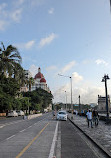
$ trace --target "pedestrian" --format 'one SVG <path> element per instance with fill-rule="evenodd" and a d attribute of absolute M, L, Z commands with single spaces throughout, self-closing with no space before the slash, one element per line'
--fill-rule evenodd
<path fill-rule="evenodd" d="M 78 111 L 76 109 L 76 117 L 78 115 Z"/>
<path fill-rule="evenodd" d="M 91 128 L 93 128 L 92 123 L 92 113 L 90 109 L 89 109 L 87 113 L 86 112 L 88 125 L 89 128 L 89 123 L 91 123 Z"/>
<path fill-rule="evenodd" d="M 95 120 L 95 126 L 99 125 L 98 124 L 99 118 L 97 109 L 94 114 Z"/>

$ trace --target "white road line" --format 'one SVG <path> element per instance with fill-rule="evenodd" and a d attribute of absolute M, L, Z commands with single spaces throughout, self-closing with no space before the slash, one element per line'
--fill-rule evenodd
<path fill-rule="evenodd" d="M 24 132 L 26 129 L 22 130 L 19 132 Z"/>
<path fill-rule="evenodd" d="M 31 126 L 27 127 L 29 128 L 33 127 Z"/>
<path fill-rule="evenodd" d="M 7 140 L 8 140 L 15 136 L 16 135 L 12 135 L 12 136 L 6 139 Z"/>
<path fill-rule="evenodd" d="M 49 156 L 48 158 L 53 158 L 54 154 L 55 145 L 57 138 L 58 126 L 58 122 L 57 122 L 54 135 L 51 147 L 50 151 Z"/>
<path fill-rule="evenodd" d="M 2 127 L 0 128 L 6 127 L 4 126 L 15 124 L 23 121 L 25 120 L 19 120 L 17 121 L 13 121 L 9 123 L 2 124 Z"/>

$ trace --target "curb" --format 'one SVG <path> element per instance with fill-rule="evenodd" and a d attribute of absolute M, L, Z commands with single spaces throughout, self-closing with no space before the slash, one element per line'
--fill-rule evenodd
<path fill-rule="evenodd" d="M 111 153 L 105 149 L 104 148 L 101 144 L 97 142 L 92 138 L 85 132 L 76 124 L 68 117 L 68 118 L 72 124 L 78 128 L 84 135 L 85 133 L 85 136 L 89 139 L 98 147 L 99 147 L 99 148 L 103 153 L 104 151 L 104 154 L 110 158 L 111 158 Z"/>

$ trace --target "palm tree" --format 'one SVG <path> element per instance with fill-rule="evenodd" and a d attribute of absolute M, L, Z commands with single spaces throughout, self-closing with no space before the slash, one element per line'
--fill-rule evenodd
<path fill-rule="evenodd" d="M 6 49 L 5 47 L 3 43 L 4 42 L 1 42 L 1 46 L 2 46 L 0 49 L 0 73 L 4 74 L 6 76 L 7 74 L 10 78 L 14 73 L 14 71 L 17 66 L 17 65 L 21 63 L 21 57 L 16 47 L 15 47 L 11 45 L 9 45 Z"/>
<path fill-rule="evenodd" d="M 26 85 L 27 83 L 27 79 L 25 75 L 25 71 L 24 70 L 19 63 L 16 63 L 14 69 L 14 77 L 21 87 Z"/>
<path fill-rule="evenodd" d="M 27 80 L 27 84 L 29 88 L 29 91 L 31 91 L 31 88 L 34 83 L 34 79 L 35 78 L 31 77 Z"/>

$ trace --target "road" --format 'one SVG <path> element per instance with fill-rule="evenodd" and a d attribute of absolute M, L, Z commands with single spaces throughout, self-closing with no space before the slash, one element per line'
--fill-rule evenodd
<path fill-rule="evenodd" d="M 0 120 L 0 158 L 52 158 L 54 154 L 57 158 L 90 158 L 88 157 L 95 158 L 101 157 L 103 156 L 98 156 L 98 151 L 94 150 L 93 145 L 89 145 L 88 141 L 86 140 L 82 134 L 80 134 L 76 127 L 73 126 L 69 120 L 65 121 L 58 121 L 54 118 L 52 118 L 52 113 L 46 113 L 48 114 L 43 114 L 43 116 L 39 117 L 29 120 L 25 120 L 21 117 L 5 119 L 6 120 Z"/>
<path fill-rule="evenodd" d="M 24 120 L 21 118 L 15 120 L 14 118 L 12 119 L 4 120 L 0 120 L 0 158 L 17 158 L 21 157 L 26 158 L 31 158 L 35 157 L 40 158 L 47 158 L 50 156 L 51 148 L 51 146 L 53 150 L 53 143 L 54 133 L 57 125 L 57 121 L 56 120 L 52 120 L 52 115 L 51 113 L 49 114 L 45 114 L 41 117 L 35 118 L 37 119 L 28 120 Z"/>

